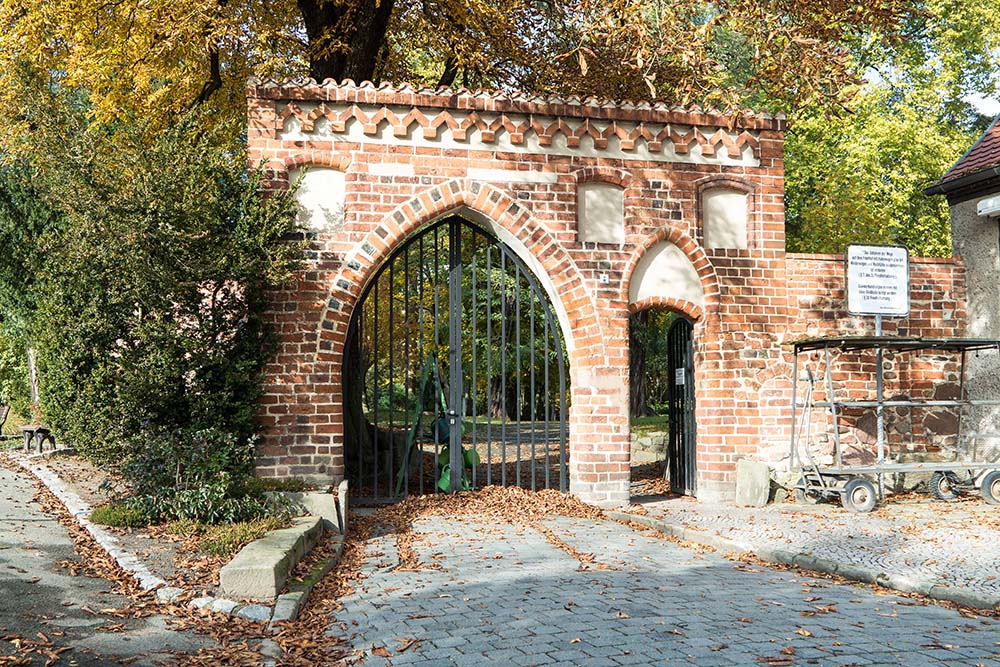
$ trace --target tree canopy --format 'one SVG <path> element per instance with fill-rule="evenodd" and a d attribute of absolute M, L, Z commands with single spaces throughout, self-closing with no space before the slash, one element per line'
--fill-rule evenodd
<path fill-rule="evenodd" d="M 995 96 L 1000 68 L 1000 5 L 999 1 L 933 0 L 922 4 L 905 28 L 904 38 L 891 48 L 867 47 L 854 55 L 870 81 L 855 98 L 850 111 L 833 118 L 819 109 L 804 109 L 794 115 L 786 144 L 786 209 L 789 249 L 814 252 L 840 252 L 848 242 L 903 243 L 915 254 L 947 257 L 951 252 L 948 210 L 943 197 L 927 197 L 922 191 L 936 180 L 973 144 L 990 122 L 968 102 L 970 95 Z"/>
<path fill-rule="evenodd" d="M 839 0 L 785 0 L 768 4 L 744 0 L 499 0 L 190 0 L 181 4 L 168 0 L 83 0 L 71 3 L 39 3 L 32 0 L 10 0 L 0 5 L 0 66 L 3 100 L 7 113 L 17 108 L 19 92 L 9 74 L 24 64 L 47 74 L 60 85 L 87 89 L 97 118 L 106 119 L 126 113 L 163 118 L 199 102 L 234 111 L 243 107 L 243 86 L 248 75 L 283 77 L 308 74 L 317 79 L 391 80 L 625 98 L 652 98 L 736 107 L 752 101 L 790 109 L 819 104 L 839 104 L 849 99 L 859 74 L 852 54 L 892 49 L 921 14 L 911 3 L 889 0 L 856 3 Z"/>

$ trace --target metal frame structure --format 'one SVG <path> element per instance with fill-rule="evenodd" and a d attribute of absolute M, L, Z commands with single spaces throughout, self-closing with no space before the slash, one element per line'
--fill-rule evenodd
<path fill-rule="evenodd" d="M 678 317 L 671 325 L 668 331 L 669 415 L 668 473 L 672 491 L 693 496 L 697 491 L 696 449 L 696 432 L 695 411 L 696 399 L 694 381 L 693 324 L 684 317 Z"/>
<path fill-rule="evenodd" d="M 839 336 L 804 339 L 793 343 L 793 380 L 791 409 L 791 466 L 801 474 L 796 487 L 798 498 L 811 502 L 824 498 L 839 497 L 846 508 L 853 511 L 870 511 L 879 498 L 884 498 L 884 474 L 929 471 L 935 472 L 936 495 L 940 498 L 952 497 L 950 487 L 958 485 L 957 471 L 968 472 L 970 485 L 977 478 L 982 478 L 981 487 L 984 499 L 994 505 L 1000 494 L 1000 461 L 977 460 L 976 440 L 984 438 L 1000 438 L 1000 433 L 963 433 L 962 422 L 964 408 L 975 406 L 1000 406 L 1000 400 L 972 400 L 965 398 L 966 361 L 968 352 L 989 350 L 1000 351 L 1000 340 L 986 339 L 894 337 L 878 335 L 874 336 Z M 956 460 L 901 463 L 892 461 L 885 436 L 884 409 L 897 407 L 914 408 L 957 407 Z M 885 400 L 883 351 L 923 353 L 928 352 L 960 354 L 959 383 L 959 398 L 947 400 Z M 837 400 L 834 386 L 831 353 L 833 349 L 843 352 L 875 352 L 876 395 L 874 400 Z M 840 413 L 845 408 L 873 408 L 876 413 L 877 461 L 871 465 L 844 465 L 839 429 Z M 835 463 L 831 466 L 821 466 L 816 463 L 809 448 L 811 432 L 811 412 L 814 407 L 828 409 L 831 416 Z M 826 401 L 813 400 L 813 389 L 817 379 L 806 365 L 807 384 L 805 400 L 799 402 L 799 354 L 823 351 Z M 962 438 L 973 441 L 971 449 L 964 449 L 970 456 L 963 457 Z M 878 485 L 877 496 L 870 478 L 874 478 Z M 805 461 L 799 452 L 805 451 Z"/>

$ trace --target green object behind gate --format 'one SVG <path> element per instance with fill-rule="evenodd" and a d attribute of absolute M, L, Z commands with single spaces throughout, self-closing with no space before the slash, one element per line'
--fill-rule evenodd
<path fill-rule="evenodd" d="M 445 415 L 447 404 L 440 377 L 439 367 L 436 354 L 427 354 L 423 367 L 419 387 L 419 397 L 414 419 L 408 434 L 403 462 L 397 475 L 396 495 L 400 494 L 404 483 L 408 466 L 420 428 L 421 418 L 425 408 L 423 402 L 429 389 L 433 388 L 440 415 L 435 421 L 432 428 L 434 440 L 439 444 L 449 443 L 451 423 Z M 438 488 L 445 492 L 450 491 L 450 449 L 446 446 L 439 451 L 437 463 L 441 466 L 441 474 L 437 484 Z M 463 446 L 462 454 L 463 462 L 463 470 L 461 485 L 462 490 L 469 490 L 471 486 L 465 474 L 464 468 L 471 468 L 479 465 L 480 457 L 475 449 L 466 450 Z M 464 434 L 464 423 L 460 428 Z M 429 385 L 433 378 L 433 386 Z"/>
<path fill-rule="evenodd" d="M 429 389 L 435 389 L 435 395 L 436 401 L 439 405 L 439 412 L 443 413 L 446 408 L 446 401 L 441 382 L 439 369 L 436 354 L 431 353 L 426 356 L 422 369 L 415 415 L 406 440 L 406 450 L 397 476 L 396 495 L 400 495 L 405 479 L 409 463 L 420 427 L 422 414 L 425 410 L 424 401 Z M 439 438 L 442 431 L 440 427 L 441 420 L 447 421 L 444 417 L 440 417 L 435 424 L 435 435 Z M 434 383 L 431 387 L 432 375 Z"/>

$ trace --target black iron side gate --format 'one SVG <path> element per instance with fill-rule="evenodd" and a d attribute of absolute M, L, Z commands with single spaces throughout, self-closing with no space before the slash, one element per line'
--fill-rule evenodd
<path fill-rule="evenodd" d="M 694 494 L 696 489 L 696 441 L 693 330 L 693 323 L 679 316 L 668 330 L 669 408 L 668 468 L 671 490 L 675 492 L 690 495 Z"/>
<path fill-rule="evenodd" d="M 363 291 L 349 326 L 344 363 L 345 467 L 358 496 L 384 501 L 413 494 L 459 491 L 494 484 L 567 490 L 567 388 L 566 355 L 559 323 L 538 280 L 513 251 L 483 229 L 459 217 L 450 217 L 420 231 L 392 253 Z"/>

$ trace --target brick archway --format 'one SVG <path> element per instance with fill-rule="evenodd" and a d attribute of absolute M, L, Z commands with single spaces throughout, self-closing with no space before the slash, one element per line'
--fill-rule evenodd
<path fill-rule="evenodd" d="M 646 310 L 659 309 L 667 310 L 680 315 L 694 322 L 700 322 L 704 316 L 704 309 L 699 305 L 687 300 L 667 297 L 649 297 L 629 304 L 628 310 L 630 314 L 638 313 Z"/>
<path fill-rule="evenodd" d="M 628 493 L 627 431 L 623 431 L 612 443 L 594 439 L 591 434 L 607 428 L 610 415 L 627 409 L 627 401 L 622 400 L 622 380 L 617 370 L 606 363 L 618 353 L 606 344 L 609 338 L 584 279 L 571 257 L 524 205 L 490 184 L 479 181 L 454 179 L 420 193 L 395 209 L 346 252 L 340 270 L 333 275 L 328 299 L 322 308 L 315 340 L 316 359 L 315 374 L 324 377 L 332 395 L 323 409 L 329 410 L 329 432 L 334 447 L 342 447 L 344 418 L 342 393 L 344 353 L 351 316 L 367 284 L 399 245 L 423 227 L 441 218 L 457 215 L 488 228 L 516 252 L 543 283 L 549 283 L 548 293 L 556 309 L 562 311 L 560 321 L 567 344 L 570 382 L 569 437 L 569 490 L 594 502 L 618 501 Z M 343 475 L 343 462 L 335 471 Z"/>

